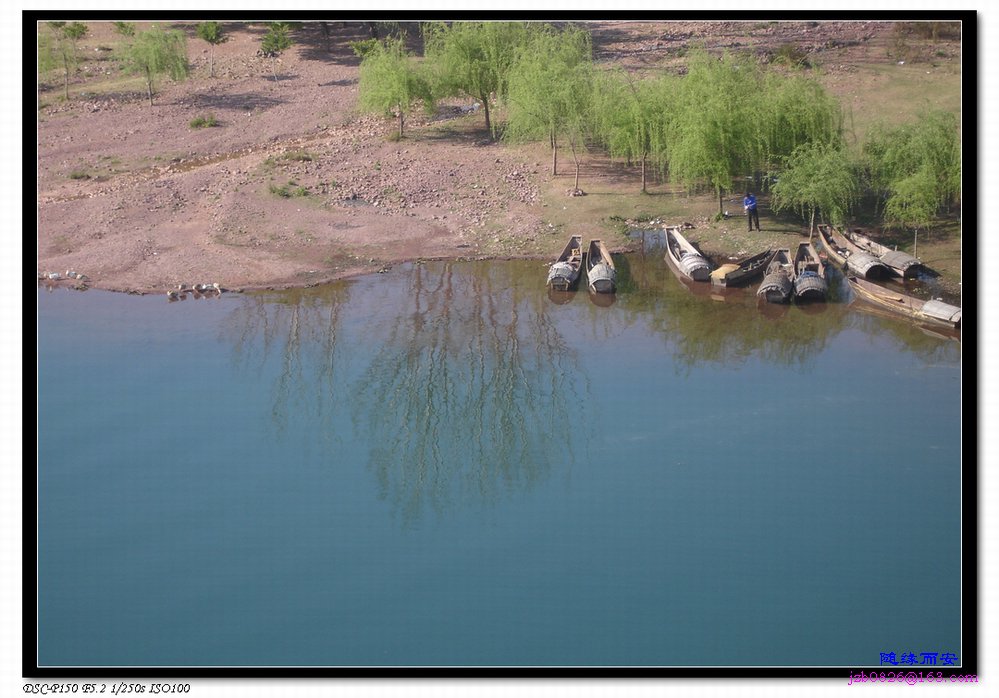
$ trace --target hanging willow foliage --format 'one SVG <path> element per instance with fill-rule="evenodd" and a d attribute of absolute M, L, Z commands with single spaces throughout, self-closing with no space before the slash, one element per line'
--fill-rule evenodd
<path fill-rule="evenodd" d="M 814 230 L 816 214 L 819 210 L 830 223 L 842 224 L 859 195 L 857 168 L 845 150 L 828 143 L 814 141 L 798 146 L 788 159 L 779 179 L 772 188 L 771 206 L 774 211 L 797 210 L 809 223 L 810 232 Z"/>
<path fill-rule="evenodd" d="M 430 86 L 417 60 L 406 51 L 404 39 L 389 39 L 373 44 L 365 54 L 359 70 L 359 94 L 358 107 L 363 111 L 385 114 L 395 112 L 398 119 L 398 134 L 401 139 L 404 134 L 405 115 L 411 111 L 413 102 L 418 99 L 422 101 L 426 110 L 432 112 L 434 104 Z"/>
<path fill-rule="evenodd" d="M 585 135 L 591 131 L 596 95 L 595 89 L 596 79 L 591 56 L 592 49 L 588 32 L 572 27 L 561 30 L 545 27 L 532 35 L 530 40 L 522 45 L 510 70 L 507 97 L 507 126 L 503 137 L 515 141 L 540 140 L 548 139 L 552 148 L 552 175 L 557 173 L 558 141 L 563 138 L 569 143 L 575 157 L 585 146 Z"/>
<path fill-rule="evenodd" d="M 765 155 L 761 137 L 761 119 L 765 116 L 762 69 L 755 60 L 726 54 L 719 59 L 701 51 L 690 58 L 688 73 L 681 81 L 677 95 L 675 115 L 668 136 L 671 143 L 669 166 L 671 177 L 690 188 L 705 180 L 719 195 L 719 214 L 722 210 L 721 191 L 732 189 L 735 176 L 754 171 Z"/>

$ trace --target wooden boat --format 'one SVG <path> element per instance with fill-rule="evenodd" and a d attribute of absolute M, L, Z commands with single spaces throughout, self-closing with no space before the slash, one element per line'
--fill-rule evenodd
<path fill-rule="evenodd" d="M 847 276 L 850 286 L 857 296 L 869 302 L 922 322 L 958 330 L 961 325 L 961 308 L 936 300 L 924 301 L 876 284 L 856 276 Z"/>
<path fill-rule="evenodd" d="M 808 242 L 800 242 L 794 260 L 794 272 L 793 281 L 795 299 L 801 301 L 824 300 L 828 291 L 828 286 L 823 265 L 813 245 Z"/>
<path fill-rule="evenodd" d="M 582 250 L 581 243 L 582 237 L 578 235 L 572 235 L 564 249 L 555 262 L 550 265 L 546 286 L 556 291 L 568 291 L 575 285 L 579 277 L 582 261 Z"/>
<path fill-rule="evenodd" d="M 770 303 L 787 303 L 793 290 L 793 276 L 794 268 L 788 247 L 775 250 L 766 269 L 765 275 L 757 292 L 758 297 Z"/>
<path fill-rule="evenodd" d="M 868 252 L 889 268 L 893 273 L 905 278 L 915 277 L 926 268 L 919 259 L 904 252 L 893 250 L 857 232 L 851 232 L 848 236 L 849 240 L 862 250 Z"/>
<path fill-rule="evenodd" d="M 820 242 L 828 257 L 841 269 L 864 278 L 886 278 L 892 275 L 892 270 L 875 256 L 865 251 L 851 241 L 830 225 L 820 225 L 818 229 Z"/>
<path fill-rule="evenodd" d="M 705 282 L 710 280 L 711 264 L 697 248 L 682 236 L 679 225 L 665 228 L 667 253 L 664 258 L 673 267 L 674 271 L 689 279 Z"/>
<path fill-rule="evenodd" d="M 763 274 L 775 254 L 771 248 L 765 251 L 748 257 L 736 262 L 723 264 L 709 274 L 712 285 L 735 286 L 748 283 Z"/>
<path fill-rule="evenodd" d="M 589 242 L 586 265 L 589 289 L 595 293 L 611 293 L 615 292 L 616 270 L 611 255 L 601 240 L 596 239 Z"/>

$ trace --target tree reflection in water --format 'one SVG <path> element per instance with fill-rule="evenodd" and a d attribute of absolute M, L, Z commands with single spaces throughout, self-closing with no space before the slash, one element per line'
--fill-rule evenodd
<path fill-rule="evenodd" d="M 507 492 L 527 489 L 558 471 L 568 476 L 575 455 L 573 434 L 585 431 L 589 382 L 571 342 L 603 343 L 634 326 L 654 342 L 660 337 L 677 372 L 688 372 L 705 362 L 731 367 L 754 358 L 782 366 L 804 367 L 816 359 L 835 336 L 848 327 L 871 335 L 890 333 L 900 347 L 931 362 L 952 359 L 961 345 L 928 335 L 904 321 L 883 320 L 857 313 L 837 283 L 822 308 L 758 307 L 753 287 L 720 293 L 703 284 L 689 289 L 670 273 L 659 249 L 621 259 L 621 285 L 613 307 L 597 307 L 583 290 L 555 303 L 547 296 L 536 262 L 438 263 L 400 267 L 385 275 L 310 289 L 246 295 L 227 318 L 222 333 L 233 344 L 234 365 L 254 381 L 273 380 L 271 416 L 278 438 L 287 433 L 293 417 L 319 437 L 320 458 L 328 460 L 348 440 L 359 450 L 378 483 L 379 492 L 405 521 L 412 522 L 428 509 L 442 512 L 456 503 L 495 500 Z"/>
<path fill-rule="evenodd" d="M 350 295 L 350 284 L 338 283 L 319 288 L 248 294 L 227 319 L 222 334 L 233 343 L 233 365 L 245 371 L 250 380 L 264 380 L 273 370 L 269 365 L 276 360 L 280 364 L 272 387 L 273 399 L 271 414 L 278 436 L 284 433 L 293 414 L 297 420 L 307 420 L 317 427 L 316 432 L 332 441 L 338 432 L 337 409 L 345 401 L 336 399 L 344 390 L 338 368 L 342 363 L 344 349 L 338 341 L 341 315 Z"/>
<path fill-rule="evenodd" d="M 505 491 L 529 488 L 560 466 L 568 467 L 573 457 L 570 411 L 581 402 L 585 383 L 575 354 L 549 315 L 550 301 L 540 293 L 518 291 L 518 280 L 525 270 L 514 264 L 435 263 L 404 268 L 366 282 L 343 282 L 324 287 L 247 295 L 227 319 L 222 334 L 232 343 L 234 364 L 251 380 L 264 381 L 273 373 L 271 416 L 279 439 L 293 418 L 315 426 L 309 431 L 323 436 L 322 449 L 333 449 L 349 438 L 364 444 L 382 496 L 409 522 L 417 518 L 426 507 L 442 511 L 457 498 L 495 499 Z"/>
<path fill-rule="evenodd" d="M 542 293 L 520 294 L 509 266 L 442 263 L 415 267 L 406 294 L 393 300 L 399 309 L 396 321 L 387 323 L 378 336 L 380 347 L 352 391 L 355 427 L 374 435 L 370 465 L 382 491 L 407 522 L 416 519 L 427 506 L 441 512 L 457 498 L 492 500 L 506 491 L 526 489 L 549 475 L 554 467 L 568 467 L 573 458 L 570 410 L 581 401 L 577 358 L 548 315 L 548 300 Z"/>

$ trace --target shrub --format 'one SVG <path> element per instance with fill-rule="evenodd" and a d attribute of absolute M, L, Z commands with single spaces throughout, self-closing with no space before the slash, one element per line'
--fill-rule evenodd
<path fill-rule="evenodd" d="M 90 179 L 91 175 L 85 171 L 79 170 L 75 170 L 77 171 L 72 171 L 69 175 L 70 178 L 74 180 L 81 180 Z"/>
<path fill-rule="evenodd" d="M 773 58 L 773 62 L 785 64 L 791 66 L 808 68 L 810 65 L 807 52 L 795 44 L 791 43 L 783 43 L 776 51 Z"/>
<path fill-rule="evenodd" d="M 198 116 L 190 122 L 190 127 L 193 128 L 215 127 L 219 125 L 214 113 L 207 116 Z"/>

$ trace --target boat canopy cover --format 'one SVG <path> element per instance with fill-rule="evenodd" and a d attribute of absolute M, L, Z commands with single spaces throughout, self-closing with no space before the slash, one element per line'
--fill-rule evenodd
<path fill-rule="evenodd" d="M 922 308 L 922 312 L 926 315 L 946 321 L 957 323 L 961 321 L 961 308 L 936 300 L 930 300 L 925 303 Z"/>
<path fill-rule="evenodd" d="M 588 274 L 588 278 L 591 283 L 600 280 L 614 281 L 616 274 L 615 268 L 603 263 L 598 263 L 589 270 Z"/>
<path fill-rule="evenodd" d="M 848 256 L 846 261 L 849 269 L 862 276 L 866 277 L 872 269 L 880 267 L 887 271 L 887 266 L 878 259 L 869 253 L 859 251 L 853 253 Z"/>
<path fill-rule="evenodd" d="M 695 276 L 695 272 L 702 270 L 706 271 L 710 269 L 710 265 L 706 259 L 698 254 L 690 253 L 686 253 L 680 257 L 679 265 L 684 274 L 692 278 Z"/>
<path fill-rule="evenodd" d="M 573 281 L 578 273 L 578 268 L 575 268 L 567 262 L 555 262 L 549 270 L 548 279 L 550 281 L 557 278 L 563 278 L 569 281 Z"/>
<path fill-rule="evenodd" d="M 921 264 L 920 260 L 904 252 L 892 250 L 885 253 L 881 258 L 882 262 L 892 267 L 899 269 L 906 269 L 911 266 Z"/>

